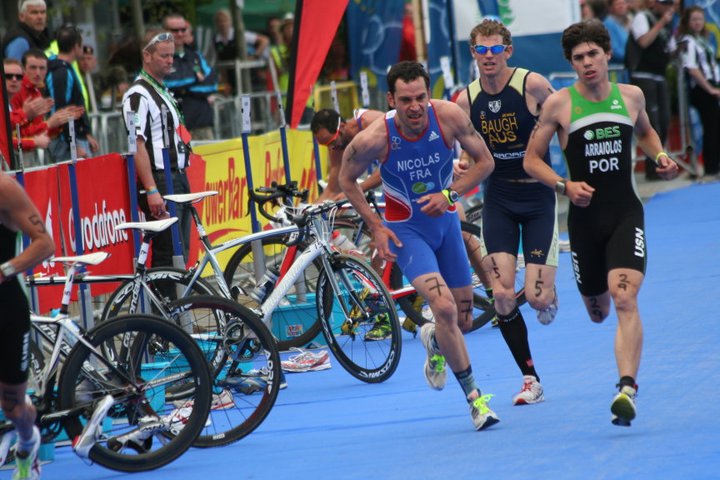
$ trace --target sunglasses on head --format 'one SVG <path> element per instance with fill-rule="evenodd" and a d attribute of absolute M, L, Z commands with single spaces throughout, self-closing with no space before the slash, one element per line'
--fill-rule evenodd
<path fill-rule="evenodd" d="M 23 74 L 18 74 L 6 73 L 5 76 L 7 79 L 20 81 L 23 77 Z"/>
<path fill-rule="evenodd" d="M 326 142 L 322 142 L 318 141 L 319 144 L 325 146 L 329 146 L 338 138 L 340 134 L 341 119 L 339 116 L 338 120 L 338 124 L 336 130 L 336 131 L 332 137 L 327 141 Z"/>
<path fill-rule="evenodd" d="M 497 55 L 505 51 L 507 47 L 506 45 L 499 44 L 491 46 L 477 45 L 473 45 L 472 47 L 477 54 L 481 55 L 485 55 L 489 50 L 493 55 Z"/>
<path fill-rule="evenodd" d="M 168 32 L 162 32 L 153 37 L 142 50 L 146 50 L 153 45 L 159 43 L 173 41 L 173 35 Z"/>

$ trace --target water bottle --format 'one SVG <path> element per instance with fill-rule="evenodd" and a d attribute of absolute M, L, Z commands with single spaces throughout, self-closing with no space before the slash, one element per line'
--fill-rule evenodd
<path fill-rule="evenodd" d="M 345 253 L 351 251 L 358 250 L 357 246 L 349 239 L 343 234 L 339 232 L 335 231 L 331 236 L 330 243 L 340 251 Z"/>
<path fill-rule="evenodd" d="M 264 302 L 264 301 L 272 290 L 278 278 L 278 274 L 270 268 L 267 268 L 261 280 L 258 284 L 253 290 L 250 294 L 250 297 L 258 303 L 260 304 Z"/>

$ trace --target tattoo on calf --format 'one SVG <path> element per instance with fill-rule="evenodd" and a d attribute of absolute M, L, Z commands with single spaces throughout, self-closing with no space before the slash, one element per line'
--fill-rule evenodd
<path fill-rule="evenodd" d="M 472 302 L 469 300 L 462 300 L 461 303 L 460 311 L 463 316 L 465 320 L 472 320 L 473 306 Z"/>

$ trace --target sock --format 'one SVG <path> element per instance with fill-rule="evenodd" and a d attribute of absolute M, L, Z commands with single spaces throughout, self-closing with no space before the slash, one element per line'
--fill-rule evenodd
<path fill-rule="evenodd" d="M 30 439 L 26 441 L 21 439 L 18 435 L 16 451 L 18 456 L 22 458 L 26 458 L 32 450 L 36 443 L 36 442 L 40 441 L 39 435 L 36 435 L 36 431 L 37 430 L 33 429 L 33 433 Z"/>
<path fill-rule="evenodd" d="M 523 317 L 517 306 L 507 315 L 497 314 L 498 322 L 500 330 L 517 364 L 523 375 L 533 375 L 538 381 L 541 381 L 535 369 L 530 350 L 528 339 L 528 331 Z"/>
<path fill-rule="evenodd" d="M 616 386 L 621 390 L 623 386 L 628 386 L 636 390 L 637 391 L 638 390 L 638 386 L 635 382 L 634 378 L 629 376 L 624 376 L 620 378 L 619 382 Z"/>
<path fill-rule="evenodd" d="M 466 398 L 473 392 L 476 390 L 480 393 L 480 390 L 475 381 L 474 377 L 472 373 L 472 366 L 467 366 L 469 367 L 461 372 L 453 372 L 456 378 L 463 390 L 465 394 Z"/>

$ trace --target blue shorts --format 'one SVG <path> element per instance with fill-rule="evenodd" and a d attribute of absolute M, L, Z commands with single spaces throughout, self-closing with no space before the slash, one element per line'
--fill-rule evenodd
<path fill-rule="evenodd" d="M 439 272 L 449 288 L 459 288 L 471 285 L 472 281 L 469 263 L 461 233 L 459 217 L 456 213 L 447 213 L 439 217 L 423 217 L 422 221 L 398 222 L 385 223 L 386 226 L 394 232 L 403 244 L 403 248 L 398 248 L 390 241 L 390 248 L 397 256 L 396 262 L 406 278 L 412 282 L 419 276 L 425 274 Z"/>

